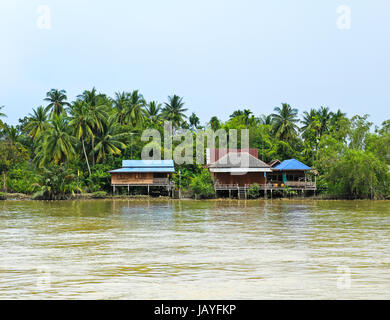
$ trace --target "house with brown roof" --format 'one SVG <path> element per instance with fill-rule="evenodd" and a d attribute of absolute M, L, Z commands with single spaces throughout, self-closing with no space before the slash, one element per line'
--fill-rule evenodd
<path fill-rule="evenodd" d="M 315 190 L 316 186 L 315 182 L 308 178 L 306 173 L 313 169 L 294 159 L 286 160 L 285 161 L 275 160 L 268 164 L 257 158 L 257 149 L 241 150 L 220 150 L 216 149 L 207 151 L 207 166 L 212 176 L 214 184 L 214 188 L 216 192 L 225 190 L 229 191 L 229 197 L 232 190 L 238 191 L 238 197 L 247 196 L 247 192 L 253 184 L 257 184 L 260 190 L 264 191 L 265 196 L 269 190 L 272 196 L 272 190 L 285 190 L 287 187 L 292 190 L 297 190 L 302 192 L 306 190 Z"/>

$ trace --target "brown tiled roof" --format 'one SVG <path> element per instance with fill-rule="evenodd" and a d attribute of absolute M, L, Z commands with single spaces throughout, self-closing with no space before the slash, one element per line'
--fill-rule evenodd
<path fill-rule="evenodd" d="M 247 152 L 230 152 L 222 157 L 217 161 L 213 163 L 208 167 L 213 168 L 242 168 L 240 167 L 249 168 L 270 168 L 270 166 L 264 162 L 258 159 L 251 154 Z"/>

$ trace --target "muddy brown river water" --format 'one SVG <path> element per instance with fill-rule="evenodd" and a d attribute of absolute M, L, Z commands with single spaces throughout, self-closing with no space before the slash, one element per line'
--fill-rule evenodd
<path fill-rule="evenodd" d="M 84 201 L 43 202 L 37 201 L 0 201 L 0 299 L 306 299 L 390 299 L 390 201 L 311 201 L 307 200 L 227 201 L 88 200 Z"/>

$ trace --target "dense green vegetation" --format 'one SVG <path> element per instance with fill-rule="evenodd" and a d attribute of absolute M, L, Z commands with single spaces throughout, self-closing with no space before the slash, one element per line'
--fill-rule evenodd
<path fill-rule="evenodd" d="M 132 92 L 119 92 L 112 98 L 93 89 L 81 93 L 74 102 L 69 102 L 65 90 L 51 89 L 44 99 L 45 105 L 38 107 L 20 121 L 17 126 L 7 125 L 3 107 L 0 108 L 0 167 L 2 191 L 32 194 L 38 199 L 63 199 L 76 192 L 95 192 L 97 198 L 110 191 L 110 176 L 107 171 L 121 166 L 121 159 L 139 159 L 145 142 L 141 142 L 141 132 L 146 128 L 154 128 L 163 133 L 163 120 L 172 121 L 174 131 L 183 128 L 193 130 L 194 137 L 199 129 L 248 129 L 250 134 L 250 147 L 257 148 L 261 159 L 267 162 L 276 159 L 296 158 L 317 170 L 319 192 L 345 198 L 385 198 L 390 196 L 390 120 L 384 121 L 381 127 L 374 128 L 367 115 L 358 115 L 348 118 L 341 110 L 331 111 L 325 107 L 314 108 L 299 115 L 298 110 L 287 104 L 276 107 L 271 115 L 265 115 L 240 107 L 225 121 L 213 115 L 203 127 L 194 111 L 188 118 L 184 99 L 176 95 L 169 96 L 166 102 L 148 101 L 136 90 Z M 208 198 L 214 195 L 209 174 L 199 165 L 178 165 L 181 174 L 175 173 L 172 179 L 184 189 L 190 188 L 198 197 Z M 252 198 L 258 194 L 255 186 L 251 192 Z"/>

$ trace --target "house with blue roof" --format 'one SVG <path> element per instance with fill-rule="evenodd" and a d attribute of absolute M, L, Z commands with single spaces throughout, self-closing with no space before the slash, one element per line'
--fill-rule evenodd
<path fill-rule="evenodd" d="M 272 169 L 272 174 L 268 176 L 268 181 L 272 186 L 276 188 L 285 186 L 290 187 L 294 189 L 304 189 L 315 190 L 316 186 L 315 175 L 308 175 L 309 172 L 313 172 L 312 168 L 295 159 L 288 159 L 290 160 L 285 160 L 279 163 L 275 163 L 275 165 Z"/>
<path fill-rule="evenodd" d="M 108 172 L 111 174 L 111 183 L 114 193 L 116 187 L 128 187 L 128 191 L 130 187 L 147 187 L 148 193 L 149 195 L 150 187 L 162 187 L 169 191 L 173 188 L 174 184 L 171 180 L 171 174 L 175 172 L 174 164 L 173 160 L 122 160 L 122 167 Z"/>

